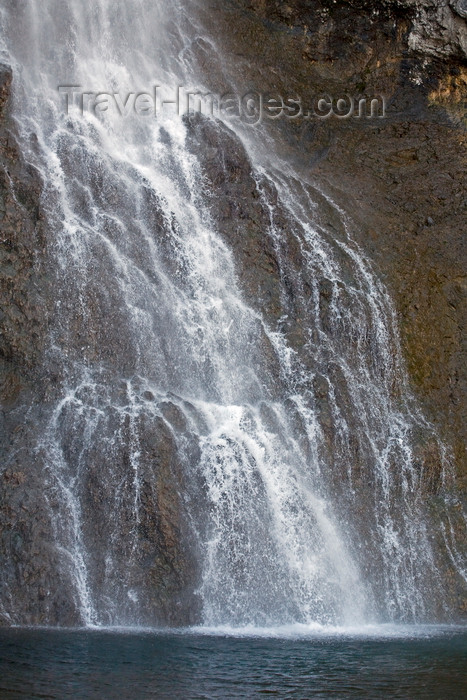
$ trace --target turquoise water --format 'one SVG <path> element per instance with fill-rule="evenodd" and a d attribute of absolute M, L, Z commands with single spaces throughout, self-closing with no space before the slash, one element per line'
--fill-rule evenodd
<path fill-rule="evenodd" d="M 48 698 L 63 700 L 101 699 L 138 700 L 148 698 L 186 699 L 261 698 L 265 697 L 310 699 L 315 698 L 434 698 L 453 700 L 467 697 L 467 631 L 459 628 L 399 628 L 383 627 L 350 631 L 301 628 L 239 632 L 199 630 L 173 633 L 135 630 L 70 630 L 13 629 L 0 631 L 0 700 Z"/>

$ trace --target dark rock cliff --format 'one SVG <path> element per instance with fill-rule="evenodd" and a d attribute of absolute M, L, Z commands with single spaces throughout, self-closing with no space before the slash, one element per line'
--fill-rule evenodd
<path fill-rule="evenodd" d="M 0 65 L 0 187 L 1 255 L 0 430 L 0 624 L 49 624 L 74 625 L 82 623 L 80 603 L 72 593 L 63 554 L 56 545 L 60 527 L 52 518 L 58 508 L 55 484 L 49 478 L 49 457 L 40 441 L 69 367 L 49 338 L 56 310 L 59 271 L 49 250 L 54 244 L 52 217 L 41 209 L 43 182 L 37 169 L 25 161 L 18 144 L 14 123 L 9 110 L 12 76 L 9 66 Z M 82 483 L 82 498 L 85 520 L 84 533 L 94 553 L 104 551 L 109 542 L 115 543 L 116 573 L 106 575 L 104 558 L 92 555 L 88 564 L 92 588 L 99 600 L 124 576 L 137 595 L 142 589 L 151 593 L 137 604 L 142 619 L 155 625 L 187 623 L 198 618 L 197 600 L 192 591 L 198 579 L 179 494 L 183 492 L 183 475 L 172 433 L 159 417 L 143 416 L 130 428 L 128 415 L 118 413 L 118 403 L 128 398 L 120 375 L 128 372 L 127 362 L 132 355 L 129 340 L 123 334 L 118 321 L 96 291 L 85 323 L 79 318 L 68 339 L 70 356 L 81 354 L 85 343 L 90 358 L 107 359 L 111 370 L 105 381 L 116 389 L 115 410 L 106 414 L 104 427 L 116 442 L 116 451 L 101 449 L 107 435 L 96 432 L 91 450 L 85 454 L 87 465 Z M 63 439 L 60 447 L 71 469 L 63 477 L 72 481 L 83 455 L 83 423 L 65 411 L 60 417 Z M 129 443 L 137 438 L 141 447 L 141 519 L 136 523 L 133 504 Z M 168 403 L 162 407 L 169 423 L 177 419 L 175 407 Z M 70 280 L 67 293 L 68 303 L 77 305 Z M 138 557 L 132 570 L 129 562 L 135 547 Z M 111 473 L 111 481 L 100 478 L 103 472 Z M 114 594 L 123 614 L 125 603 Z M 116 517 L 112 519 L 111 503 L 117 509 Z M 61 516 L 72 519 L 71 511 Z"/>
<path fill-rule="evenodd" d="M 6 613 L 11 608 L 12 596 L 22 599 L 26 619 L 40 621 L 39 609 L 51 607 L 46 598 L 50 584 L 59 589 L 58 577 L 51 572 L 54 568 L 54 553 L 47 550 L 52 539 L 50 522 L 38 495 L 42 488 L 41 475 L 32 464 L 34 413 L 33 406 L 44 389 L 41 379 L 41 370 L 47 327 L 48 307 L 50 303 L 47 277 L 44 270 L 45 239 L 40 206 L 42 183 L 38 172 L 24 161 L 15 138 L 13 126 L 7 117 L 12 75 L 8 66 L 2 65 L 0 71 L 0 197 L 1 238 L 0 247 L 2 272 L 1 281 L 1 303 L 0 386 L 2 409 L 0 419 L 2 470 L 0 481 L 0 563 L 2 571 L 1 585 L 0 623 L 12 622 Z M 63 599 L 59 606 L 62 611 L 67 607 Z"/>
<path fill-rule="evenodd" d="M 465 497 L 467 482 L 466 268 L 467 170 L 466 166 L 467 38 L 465 1 L 403 0 L 396 2 L 281 0 L 210 0 L 205 7 L 228 56 L 236 63 L 236 86 L 300 97 L 306 105 L 320 95 L 386 96 L 386 118 L 277 121 L 260 127 L 273 136 L 281 156 L 327 188 L 353 217 L 353 233 L 375 264 L 396 302 L 404 352 L 413 389 L 454 454 L 459 495 Z M 0 365 L 2 464 L 0 471 L 0 625 L 13 622 L 74 624 L 80 621 L 77 608 L 61 584 L 50 509 L 41 494 L 45 467 L 34 451 L 34 426 L 40 423 L 42 407 L 55 391 L 50 373 L 43 373 L 48 331 L 53 310 L 53 269 L 48 269 L 47 224 L 40 206 L 42 185 L 39 173 L 22 157 L 7 109 L 12 73 L 3 65 L 0 71 L 0 198 L 2 286 Z M 138 528 L 139 565 L 133 585 L 154 592 L 143 615 L 153 623 L 183 624 L 198 619 L 194 592 L 198 575 L 194 554 L 180 542 L 187 538 L 186 513 L 177 495 L 183 487 L 183 472 L 171 433 L 161 421 L 141 421 L 137 430 L 144 454 L 143 471 L 157 464 L 159 481 L 155 492 L 149 478 L 141 496 L 143 517 Z M 235 253 L 242 286 L 272 319 L 282 314 L 277 286 L 278 252 L 260 234 L 267 221 L 267 211 L 253 195 L 255 189 L 244 150 L 236 139 L 225 132 L 219 145 L 219 133 L 202 122 L 192 125 L 192 147 L 226 151 L 227 172 L 214 160 L 204 159 L 206 175 L 217 192 L 212 214 Z M 88 457 L 93 466 L 84 485 L 89 540 L 98 544 L 110 538 L 103 512 L 110 494 L 104 492 L 98 476 L 105 463 L 98 448 Z M 111 333 L 112 319 L 94 314 L 87 342 L 96 356 L 106 351 L 105 335 Z M 290 304 L 294 298 L 293 266 L 302 263 L 285 224 L 281 254 L 290 257 Z M 102 563 L 89 563 L 97 595 L 106 595 Z M 117 460 L 109 457 L 117 477 L 123 479 L 129 463 L 123 449 Z M 213 78 L 212 90 L 224 88 L 225 75 L 208 61 L 207 71 Z M 467 609 L 461 589 L 452 584 L 453 605 L 460 611 Z M 246 244 L 235 237 L 237 220 L 242 220 L 250 233 Z M 427 491 L 436 492 L 437 464 L 427 471 Z M 12 594 L 23 612 L 20 621 L 8 617 Z M 123 516 L 119 536 L 122 543 L 135 524 Z M 167 403 L 168 421 L 178 421 L 176 407 Z M 108 383 L 115 381 L 121 358 L 116 358 Z M 300 346 L 300 322 L 289 330 Z M 123 545 L 120 553 L 122 568 L 128 554 Z M 124 338 L 115 343 L 125 356 Z M 64 447 L 71 452 L 78 447 L 72 442 Z"/>
<path fill-rule="evenodd" d="M 466 265 L 467 168 L 466 151 L 467 99 L 467 27 L 463 2 L 370 2 L 350 0 L 346 2 L 234 0 L 225 6 L 212 2 L 223 43 L 243 68 L 239 90 L 261 86 L 263 93 L 280 94 L 285 98 L 300 96 L 304 105 L 314 105 L 316 98 L 327 94 L 334 98 L 385 95 L 387 108 L 385 118 L 368 119 L 284 120 L 261 125 L 275 135 L 279 151 L 293 166 L 326 183 L 353 216 L 359 242 L 377 264 L 396 301 L 404 351 L 412 383 L 429 414 L 454 451 L 461 490 L 467 487 L 466 432 L 467 391 L 465 326 L 467 310 Z"/>
<path fill-rule="evenodd" d="M 266 95 L 299 98 L 306 107 L 314 105 L 320 96 L 338 98 L 385 96 L 387 109 L 385 119 L 307 119 L 264 121 L 260 130 L 272 134 L 279 154 L 316 183 L 324 183 L 354 219 L 353 234 L 378 268 L 396 303 L 403 350 L 414 392 L 450 450 L 457 475 L 457 492 L 464 504 L 467 491 L 467 340 L 466 336 L 467 308 L 466 240 L 467 212 L 467 37 L 466 6 L 464 2 L 402 0 L 398 2 L 289 0 L 232 0 L 228 4 L 209 3 L 224 48 L 235 63 L 235 77 L 230 76 L 239 91 L 256 90 Z M 466 613 L 467 603 L 461 588 L 453 593 L 458 611 Z M 255 257 L 262 268 L 270 256 L 265 249 Z M 220 91 L 226 72 L 211 87 Z M 259 285 L 262 272 L 254 278 Z M 209 71 L 216 76 L 216 65 Z"/>

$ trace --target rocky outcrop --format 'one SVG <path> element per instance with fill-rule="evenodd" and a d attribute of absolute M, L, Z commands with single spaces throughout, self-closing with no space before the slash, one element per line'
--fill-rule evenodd
<path fill-rule="evenodd" d="M 467 94 L 465 2 L 406 1 L 394 2 L 280 0 L 213 0 L 210 20 L 227 56 L 221 71 L 217 58 L 203 52 L 203 66 L 221 92 L 227 82 L 241 90 L 258 89 L 300 98 L 305 106 L 322 95 L 386 96 L 387 114 L 374 119 L 280 120 L 259 125 L 254 138 L 273 137 L 276 150 L 313 185 L 326 189 L 352 216 L 352 234 L 372 261 L 396 302 L 403 347 L 413 389 L 453 454 L 458 478 L 456 496 L 467 492 L 466 428 L 467 424 L 465 224 L 467 209 L 465 102 Z M 83 467 L 80 496 L 89 561 L 85 562 L 97 605 L 103 608 L 110 589 L 121 619 L 134 620 L 138 611 L 145 624 L 184 624 L 199 621 L 199 554 L 193 545 L 190 508 L 203 509 L 202 491 L 188 504 L 184 499 L 187 469 L 193 469 L 200 455 L 197 440 L 187 427 L 178 397 L 162 400 L 134 382 L 137 353 L 119 301 L 116 279 L 108 279 L 96 244 L 93 273 L 80 290 L 86 312 L 73 311 L 76 299 L 68 290 L 61 300 L 73 323 L 66 330 L 69 359 L 51 353 L 46 341 L 55 322 L 56 269 L 48 262 L 46 219 L 40 205 L 42 177 L 20 154 L 7 113 L 12 72 L 4 65 L 0 71 L 0 195 L 2 282 L 2 342 L 0 350 L 1 426 L 5 436 L 0 479 L 0 623 L 77 624 L 83 621 L 79 602 L 68 595 L 64 557 L 50 544 L 57 539 L 58 485 L 49 478 L 47 451 L 36 450 L 54 399 L 60 396 L 66 372 L 82 359 L 94 379 L 103 365 L 94 396 L 87 385 L 79 389 L 58 416 L 61 438 L 55 446 L 68 466 L 64 474 L 70 482 Z M 278 242 L 264 235 L 278 193 L 253 177 L 245 149 L 229 130 L 203 118 L 189 120 L 189 147 L 198 154 L 213 197 L 210 215 L 234 254 L 239 281 L 249 303 L 286 331 L 305 368 L 311 356 L 302 349 L 307 316 L 300 304 L 299 271 L 306 265 L 283 211 L 275 210 L 275 228 L 282 233 Z M 124 212 L 124 185 L 108 175 L 100 160 L 82 162 L 65 137 L 60 153 L 65 174 L 81 168 L 93 199 L 109 214 L 109 237 L 120 234 L 111 228 L 114 212 L 127 224 L 128 252 L 148 275 L 141 250 L 131 250 L 132 211 Z M 440 478 L 440 460 L 435 443 L 421 440 L 417 456 L 420 471 L 425 473 L 425 493 L 435 511 Z M 327 379 L 314 366 L 313 393 L 323 429 L 329 464 L 333 461 L 333 428 Z M 164 248 L 165 226 L 157 199 L 149 188 L 141 207 Z M 332 294 L 329 280 L 321 279 L 318 292 L 321 323 L 327 324 Z M 454 607 L 465 607 L 464 593 L 447 560 L 445 570 Z M 354 446 L 358 492 L 362 494 L 373 476 Z M 346 507 L 364 510 L 364 494 L 352 505 L 337 471 L 330 476 Z M 265 371 L 277 376 L 273 353 L 264 338 Z M 323 222 L 338 233 L 340 225 L 322 199 Z M 132 450 L 140 455 L 137 493 L 133 479 Z M 80 192 L 82 217 L 93 215 L 84 191 Z M 335 366 L 333 380 L 339 392 L 344 385 Z M 228 73 L 229 53 L 235 57 L 235 75 Z M 100 554 L 108 548 L 114 560 L 111 565 Z M 88 425 L 93 424 L 92 440 L 83 440 Z M 344 408 L 348 401 L 343 388 L 339 400 Z"/>
<path fill-rule="evenodd" d="M 250 8 L 266 19 L 282 23 L 291 28 L 303 27 L 307 35 L 319 34 L 323 47 L 327 40 L 331 45 L 328 49 L 332 52 L 332 45 L 340 50 L 344 49 L 343 41 L 347 35 L 352 47 L 348 46 L 351 53 L 355 48 L 356 36 L 363 25 L 376 28 L 380 33 L 385 22 L 407 23 L 407 39 L 410 50 L 423 55 L 445 59 L 467 60 L 467 28 L 465 22 L 467 15 L 467 5 L 464 0 L 350 0 L 338 2 L 331 0 L 275 0 L 268 2 L 261 0 L 246 0 L 243 4 Z"/>
<path fill-rule="evenodd" d="M 415 13 L 409 37 L 409 48 L 414 51 L 444 59 L 457 58 L 465 61 L 467 57 L 467 28 L 465 20 L 467 16 L 467 3 L 463 0 L 452 0 L 441 2 L 434 0 L 425 0 L 425 2 L 414 3 Z"/>

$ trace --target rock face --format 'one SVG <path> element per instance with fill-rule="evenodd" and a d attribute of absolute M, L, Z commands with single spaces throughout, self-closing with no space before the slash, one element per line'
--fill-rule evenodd
<path fill-rule="evenodd" d="M 121 333 L 116 319 L 104 304 L 92 303 L 86 325 L 70 328 L 68 338 L 70 356 L 81 353 L 85 344 L 90 357 L 105 355 L 112 369 L 105 380 L 116 389 L 114 407 L 96 427 L 95 442 L 89 452 L 83 453 L 85 423 L 65 405 L 58 417 L 62 439 L 52 447 L 70 468 L 62 473 L 65 487 L 80 468 L 80 460 L 87 459 L 86 473 L 82 478 L 82 505 L 85 524 L 83 533 L 93 552 L 103 552 L 111 541 L 115 551 L 114 568 L 109 571 L 102 557 L 91 555 L 86 563 L 89 580 L 81 580 L 82 596 L 76 596 L 76 581 L 70 584 L 70 568 L 56 544 L 69 521 L 61 525 L 60 519 L 71 521 L 76 518 L 71 501 L 58 519 L 53 516 L 57 512 L 59 484 L 50 477 L 50 442 L 47 431 L 56 398 L 62 390 L 69 368 L 51 340 L 51 327 L 56 319 L 60 270 L 49 254 L 48 245 L 53 245 L 52 218 L 46 218 L 40 204 L 43 184 L 39 171 L 25 161 L 17 145 L 14 126 L 8 112 L 12 73 L 8 66 L 0 66 L 0 136 L 1 298 L 0 393 L 1 398 L 0 551 L 0 623 L 77 625 L 87 621 L 83 616 L 88 586 L 94 589 L 97 601 L 123 580 L 132 593 L 132 600 L 113 593 L 124 619 L 126 607 L 137 606 L 141 618 L 152 624 L 177 624 L 197 620 L 198 606 L 193 590 L 197 580 L 196 568 L 180 496 L 183 491 L 183 473 L 169 424 L 177 419 L 176 408 L 166 404 L 167 422 L 145 414 L 132 423 L 126 411 L 118 412 L 119 401 L 124 406 L 128 398 L 126 382 L 122 382 L 120 372 L 128 372 L 127 362 L 131 360 L 131 342 Z M 133 487 L 130 448 L 137 441 L 143 454 L 139 464 L 141 470 L 140 517 L 135 520 Z M 87 388 L 83 387 L 75 405 L 85 405 Z M 109 436 L 113 435 L 114 451 L 104 449 Z M 61 542 L 72 551 L 77 543 L 66 539 Z M 103 473 L 110 474 L 114 481 L 101 479 Z M 148 404 L 154 403 L 154 396 L 147 395 Z"/>
<path fill-rule="evenodd" d="M 93 275 L 79 292 L 87 313 L 76 312 L 72 326 L 62 330 L 71 355 L 65 360 L 58 352 L 56 289 L 58 274 L 49 251 L 55 221 L 41 210 L 42 178 L 20 153 L 7 109 L 12 72 L 5 66 L 0 67 L 0 194 L 2 285 L 0 368 L 2 451 L 0 489 L 0 624 L 80 624 L 88 588 L 103 610 L 110 590 L 121 620 L 139 617 L 147 624 L 188 624 L 201 619 L 197 588 L 200 582 L 199 557 L 193 533 L 193 500 L 185 499 L 187 474 L 199 460 L 199 443 L 186 418 L 192 409 L 175 396 L 161 400 L 139 381 L 137 352 L 120 306 L 116 280 L 105 280 L 105 266 L 96 254 Z M 452 454 L 457 476 L 456 495 L 464 499 L 467 487 L 466 432 L 467 424 L 465 222 L 467 214 L 466 121 L 467 78 L 466 9 L 464 0 L 384 2 L 281 0 L 213 0 L 209 5 L 210 19 L 227 55 L 235 56 L 235 75 L 220 71 L 215 57 L 202 57 L 214 91 L 227 79 L 241 89 L 259 89 L 295 97 L 310 105 L 319 95 L 385 96 L 387 108 L 385 118 L 276 121 L 259 126 L 255 137 L 271 136 L 279 153 L 313 185 L 322 184 L 352 217 L 352 232 L 395 298 L 403 348 L 412 387 Z M 206 119 L 188 119 L 188 148 L 198 154 L 213 197 L 209 213 L 233 254 L 239 283 L 249 304 L 283 329 L 307 369 L 312 358 L 303 348 L 309 318 L 301 303 L 300 271 L 306 264 L 283 210 L 276 208 L 277 192 L 268 183 L 255 181 L 245 149 L 231 131 Z M 64 486 L 51 479 L 42 432 L 74 366 L 82 360 L 90 368 L 104 367 L 94 390 L 84 382 L 56 415 L 62 439 L 49 441 L 67 466 L 62 475 L 65 485 L 78 477 L 87 553 L 81 600 L 70 597 L 65 560 L 52 543 L 61 538 L 70 552 L 75 544 L 60 532 L 56 494 Z M 109 236 L 120 234 L 112 228 L 112 214 L 123 218 L 132 232 L 137 214 L 124 211 L 125 192 L 110 179 L 100 161 L 82 162 L 65 139 L 60 153 L 65 174 L 88 168 L 89 193 L 109 216 Z M 441 461 L 436 442 L 422 437 L 418 446 L 417 465 L 423 476 L 427 503 L 436 512 Z M 332 464 L 335 434 L 326 375 L 314 367 L 313 390 L 324 434 L 328 462 Z M 363 522 L 366 489 L 372 481 L 371 466 L 362 460 L 356 483 L 363 496 L 352 503 L 336 470 L 333 483 L 354 522 Z M 163 246 L 169 227 L 162 215 L 161 205 L 148 185 L 139 206 Z M 464 591 L 448 560 L 442 563 L 453 610 L 467 611 Z M 334 292 L 329 280 L 321 279 L 317 291 L 320 320 L 326 330 Z M 321 199 L 322 222 L 339 236 L 341 224 Z M 265 372 L 275 378 L 280 372 L 264 338 Z M 273 207 L 280 241 L 263 235 Z M 127 505 L 135 501 L 132 454 L 139 453 L 137 509 Z M 61 296 L 62 311 L 77 305 L 78 294 L 70 281 L 71 294 Z M 92 221 L 92 208 L 82 191 L 81 211 Z M 128 250 L 149 277 L 142 251 Z M 109 550 L 113 565 L 93 553 Z M 345 386 L 334 367 L 333 384 L 339 388 Z M 196 509 L 203 510 L 201 479 Z M 351 345 L 353 336 L 349 312 L 347 335 Z M 369 520 L 360 534 L 371 537 Z M 70 502 L 67 513 L 71 521 L 76 515 Z M 342 389 L 341 406 L 350 403 Z M 358 444 L 352 457 L 359 462 Z"/>
<path fill-rule="evenodd" d="M 467 167 L 466 147 L 467 103 L 466 22 L 463 2 L 340 2 L 236 0 L 225 6 L 215 2 L 214 21 L 225 50 L 231 52 L 236 73 L 227 75 L 240 92 L 261 87 L 261 93 L 299 98 L 306 107 L 315 104 L 317 96 L 368 98 L 384 94 L 387 106 L 385 119 L 280 120 L 271 124 L 266 120 L 255 133 L 255 139 L 271 133 L 278 153 L 313 182 L 324 183 L 354 219 L 353 234 L 375 263 L 396 302 L 403 349 L 413 389 L 450 450 L 457 477 L 457 493 L 465 503 L 467 483 L 466 426 L 467 413 L 466 336 L 467 306 L 465 228 L 467 212 Z M 460 585 L 452 591 L 457 610 L 466 612 L 465 594 Z M 268 252 L 258 252 L 255 259 L 267 261 Z M 214 81 L 213 90 L 222 91 Z"/>
<path fill-rule="evenodd" d="M 462 3 L 434 2 L 317 2 L 309 1 L 271 2 L 239 0 L 218 11 L 217 23 L 226 29 L 221 38 L 244 66 L 242 88 L 260 84 L 264 92 L 300 97 L 307 106 L 319 95 L 386 96 L 387 109 L 385 119 L 344 119 L 280 121 L 261 125 L 264 130 L 272 129 L 280 153 L 290 159 L 290 163 L 313 178 L 323 178 L 355 217 L 355 233 L 364 249 L 373 257 L 397 302 L 404 349 L 413 385 L 455 454 L 460 488 L 465 489 L 467 474 L 465 442 L 467 380 L 465 370 L 466 277 L 465 273 L 466 161 L 466 121 L 467 73 L 464 48 L 467 32 Z M 240 5 L 244 10 L 236 24 L 231 21 Z"/>
<path fill-rule="evenodd" d="M 327 36 L 335 47 L 340 43 L 339 51 L 344 50 L 343 41 L 345 34 L 355 49 L 356 35 L 363 25 L 376 27 L 380 33 L 384 22 L 399 21 L 404 20 L 409 24 L 408 45 L 413 52 L 440 58 L 466 59 L 467 55 L 467 32 L 464 20 L 467 16 L 467 6 L 464 0 L 384 0 L 379 2 L 370 0 L 350 0 L 339 2 L 331 0 L 275 0 L 268 2 L 261 0 L 246 0 L 243 4 L 269 20 L 283 23 L 290 27 L 307 27 L 307 32 L 311 37 L 315 32 L 319 35 L 323 45 Z"/>
<path fill-rule="evenodd" d="M 467 32 L 465 21 L 467 14 L 467 6 L 464 0 L 451 0 L 447 2 L 438 2 L 432 1 L 416 5 L 416 11 L 409 39 L 409 47 L 413 50 L 432 56 L 443 58 L 453 57 L 466 60 L 467 54 Z"/>
<path fill-rule="evenodd" d="M 233 251 L 240 283 L 247 299 L 284 333 L 305 376 L 310 378 L 310 389 L 314 396 L 314 406 L 324 438 L 320 451 L 329 470 L 331 491 L 339 502 L 341 513 L 359 542 L 365 542 L 367 562 L 366 573 L 368 580 L 374 580 L 375 570 L 382 571 L 381 550 L 373 535 L 379 528 L 372 502 L 376 475 L 375 463 L 360 440 L 362 432 L 350 392 L 356 389 L 349 385 L 328 343 L 341 349 L 347 346 L 347 369 L 357 372 L 364 353 L 372 356 L 376 365 L 382 367 L 386 361 L 379 353 L 377 340 L 365 314 L 346 289 L 345 282 L 356 277 L 351 264 L 343 258 L 344 279 L 337 285 L 312 266 L 294 231 L 296 224 L 279 202 L 274 185 L 256 180 L 246 153 L 238 140 L 226 128 L 196 115 L 189 118 L 189 148 L 200 155 L 208 188 L 214 195 L 211 213 L 216 227 Z M 442 456 L 438 442 L 432 432 L 418 425 L 412 464 L 421 474 L 424 505 L 438 523 L 439 531 L 431 536 L 442 551 L 445 546 L 441 538 L 443 511 L 441 495 L 443 491 Z M 452 563 L 441 556 L 438 564 L 442 577 L 450 582 L 447 586 L 450 606 L 462 614 L 465 608 L 464 587 L 452 570 Z M 319 220 L 339 239 L 342 223 L 325 200 L 318 197 Z M 336 419 L 336 404 L 344 415 L 351 437 L 343 451 Z M 267 362 L 264 372 L 280 377 L 280 368 L 274 366 L 273 353 L 267 353 L 267 339 L 262 339 Z M 345 315 L 342 323 L 336 322 L 333 311 L 338 293 L 340 313 Z M 402 455 L 394 458 L 394 470 L 403 476 Z M 430 574 L 425 570 L 417 585 L 424 591 Z M 347 194 L 338 191 L 335 197 L 353 207 Z M 348 483 L 345 470 L 351 463 L 352 485 Z M 297 420 L 297 441 L 302 437 L 303 425 Z M 427 586 L 434 601 L 437 582 Z M 310 332 L 318 323 L 321 327 L 318 339 Z M 431 614 L 443 617 L 442 609 L 432 608 Z M 384 583 L 381 579 L 375 587 L 383 595 Z M 401 386 L 393 386 L 393 396 L 397 397 Z M 377 599 L 377 608 L 384 608 L 384 599 Z M 453 521 L 461 534 L 462 522 Z M 358 216 L 359 227 L 368 225 Z M 315 308 L 305 300 L 317 300 Z M 268 233 L 272 221 L 275 234 Z M 293 416 L 294 408 L 291 402 L 288 408 Z M 368 242 L 360 239 L 363 248 Z"/>
<path fill-rule="evenodd" d="M 2 64 L 0 68 L 1 228 L 2 296 L 0 363 L 2 471 L 0 493 L 0 561 L 3 574 L 1 582 L 0 624 L 15 622 L 9 615 L 14 598 L 20 599 L 25 618 L 34 623 L 53 616 L 56 605 L 65 620 L 69 620 L 69 606 L 65 599 L 60 599 L 60 583 L 56 567 L 56 557 L 49 544 L 53 538 L 50 520 L 39 495 L 43 487 L 42 476 L 32 463 L 34 422 L 37 417 L 37 394 L 42 395 L 41 370 L 46 335 L 49 301 L 47 276 L 44 269 L 45 240 L 39 201 L 42 188 L 41 178 L 38 172 L 24 161 L 7 117 L 12 75 L 9 67 Z M 47 593 L 51 584 L 58 593 L 54 600 L 48 600 Z"/>

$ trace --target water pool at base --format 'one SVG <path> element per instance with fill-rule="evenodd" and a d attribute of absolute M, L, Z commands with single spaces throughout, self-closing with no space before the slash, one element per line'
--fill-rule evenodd
<path fill-rule="evenodd" d="M 0 700 L 72 699 L 114 700 L 156 698 L 183 700 L 274 697 L 279 698 L 403 698 L 409 700 L 420 698 L 459 699 L 467 696 L 467 630 L 456 627 L 415 627 L 377 626 L 355 629 L 335 628 L 301 628 L 192 630 L 169 632 L 130 629 L 86 630 L 12 629 L 0 631 Z"/>

